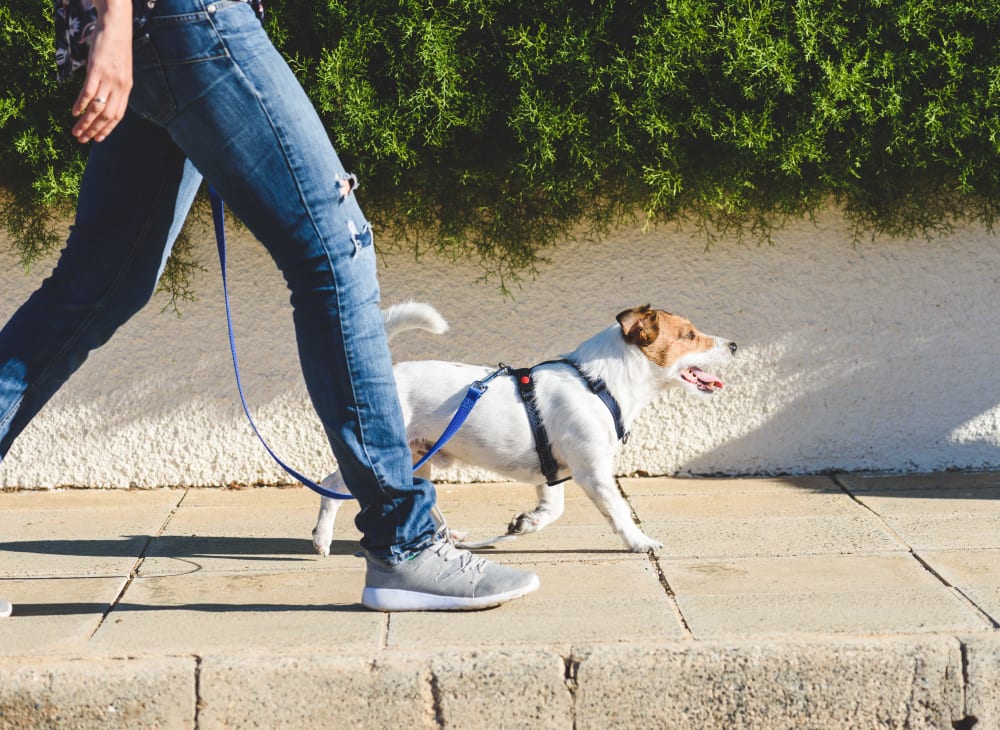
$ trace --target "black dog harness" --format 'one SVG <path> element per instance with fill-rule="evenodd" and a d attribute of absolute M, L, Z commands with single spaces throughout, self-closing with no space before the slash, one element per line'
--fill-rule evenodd
<path fill-rule="evenodd" d="M 617 436 L 624 444 L 629 436 L 623 424 L 620 406 L 602 379 L 592 377 L 583 372 L 579 365 L 570 359 L 564 358 L 542 362 L 530 368 L 510 369 L 510 373 L 515 379 L 533 435 L 542 473 L 545 477 L 547 485 L 551 486 L 567 481 L 570 477 L 557 479 L 558 466 L 553 455 L 550 442 L 539 412 L 535 395 L 535 383 L 532 371 L 543 365 L 564 363 L 573 367 L 591 391 L 605 404 L 613 418 Z"/>

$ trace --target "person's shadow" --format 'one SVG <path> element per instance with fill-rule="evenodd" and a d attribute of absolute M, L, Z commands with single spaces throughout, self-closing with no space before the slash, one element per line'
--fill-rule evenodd
<path fill-rule="evenodd" d="M 185 564 L 182 574 L 194 573 L 203 569 L 201 561 L 216 559 L 286 563 L 316 562 L 322 560 L 315 554 L 310 541 L 283 537 L 177 536 L 160 536 L 132 535 L 114 539 L 84 539 L 11 541 L 0 543 L 0 554 L 5 552 L 54 556 L 109 558 L 122 557 L 176 559 Z M 354 612 L 367 610 L 359 604 L 332 604 L 323 606 L 288 603 L 207 603 L 150 605 L 129 602 L 127 591 L 123 600 L 112 603 L 93 601 L 88 602 L 16 603 L 13 616 L 18 617 L 73 616 L 88 615 L 105 616 L 110 613 L 175 610 L 198 611 L 208 613 L 314 611 Z M 359 552 L 359 544 L 353 540 L 334 540 L 329 555 L 351 556 Z M 84 575 L 31 578 L 56 581 L 95 577 Z M 7 580 L 17 580 L 18 576 L 7 575 Z"/>

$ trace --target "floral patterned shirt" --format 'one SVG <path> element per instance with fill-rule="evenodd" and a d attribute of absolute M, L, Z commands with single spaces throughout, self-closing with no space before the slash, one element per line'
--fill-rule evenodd
<path fill-rule="evenodd" d="M 89 53 L 89 44 L 97 24 L 97 11 L 93 0 L 54 0 L 55 45 L 57 74 L 60 81 L 68 80 L 77 69 L 86 66 Z M 157 0 L 134 0 L 134 26 L 137 31 L 142 28 L 155 8 Z M 263 19 L 263 0 L 241 0 L 251 5 L 259 17 Z"/>

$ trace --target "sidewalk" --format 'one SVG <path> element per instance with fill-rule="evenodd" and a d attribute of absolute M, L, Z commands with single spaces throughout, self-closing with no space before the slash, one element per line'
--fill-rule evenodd
<path fill-rule="evenodd" d="M 15 602 L 14 617 L 0 621 L 0 727 L 528 728 L 1000 728 L 1000 473 L 887 477 L 848 475 L 770 479 L 620 479 L 620 485 L 645 531 L 667 545 L 657 556 L 628 554 L 578 486 L 568 484 L 565 516 L 547 530 L 481 552 L 500 562 L 530 566 L 542 577 L 539 592 L 494 610 L 459 614 L 377 614 L 359 606 L 364 574 L 350 505 L 340 511 L 331 557 L 315 556 L 309 537 L 319 500 L 303 488 L 0 492 L 0 595 Z M 439 485 L 439 501 L 451 525 L 480 540 L 503 531 L 511 516 L 533 505 L 534 487 L 517 484 Z"/>

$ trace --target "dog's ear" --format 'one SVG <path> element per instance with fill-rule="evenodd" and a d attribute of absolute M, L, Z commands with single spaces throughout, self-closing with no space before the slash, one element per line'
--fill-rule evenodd
<path fill-rule="evenodd" d="M 648 304 L 626 310 L 618 314 L 616 318 L 620 325 L 624 336 L 627 342 L 642 347 L 650 344 L 656 339 L 659 333 L 659 328 L 656 315 Z"/>

